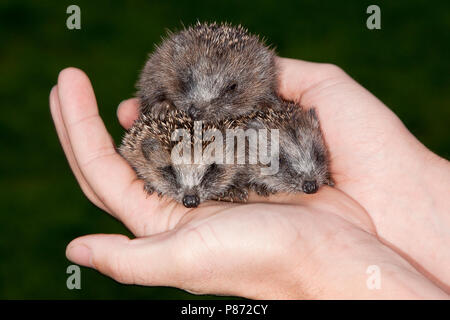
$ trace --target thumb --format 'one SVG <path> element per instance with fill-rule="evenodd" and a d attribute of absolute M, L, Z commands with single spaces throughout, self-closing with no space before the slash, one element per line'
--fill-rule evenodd
<path fill-rule="evenodd" d="M 337 79 L 352 80 L 344 71 L 335 65 L 326 63 L 319 63 L 300 60 L 287 58 L 277 57 L 276 62 L 279 71 L 278 78 L 278 89 L 279 93 L 284 99 L 294 101 L 308 107 L 309 103 L 304 103 L 303 99 L 306 93 L 328 79 Z"/>
<path fill-rule="evenodd" d="M 179 278 L 180 269 L 178 259 L 174 252 L 173 238 L 169 232 L 148 237 L 135 239 L 131 240 L 125 236 L 121 235 L 113 235 L 101 234 L 84 236 L 74 240 L 67 246 L 66 255 L 69 260 L 80 265 L 93 268 L 121 283 L 160 286 L 177 286 L 182 282 Z"/>

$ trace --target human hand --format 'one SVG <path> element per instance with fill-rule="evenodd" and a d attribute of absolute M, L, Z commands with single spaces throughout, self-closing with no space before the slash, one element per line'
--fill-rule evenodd
<path fill-rule="evenodd" d="M 409 279 L 408 284 L 417 283 L 425 296 L 443 294 L 400 257 L 376 239 L 370 222 L 362 208 L 343 193 L 331 188 L 323 188 L 317 195 L 304 197 L 285 196 L 270 199 L 284 204 L 255 204 L 239 205 L 227 203 L 208 203 L 195 210 L 189 210 L 168 201 L 160 201 L 154 196 L 146 198 L 142 186 L 124 160 L 115 153 L 111 140 L 99 118 L 92 89 L 86 76 L 73 68 L 61 72 L 58 86 L 51 92 L 51 109 L 62 144 L 74 172 L 84 192 L 93 202 L 125 223 L 140 238 L 132 240 L 119 236 L 96 235 L 76 239 L 68 247 L 67 256 L 77 263 L 92 266 L 122 282 L 152 285 L 171 285 L 195 292 L 229 294 L 251 297 L 350 297 L 365 297 L 375 294 L 365 287 L 365 268 L 374 261 L 383 261 L 383 269 Z M 388 280 L 380 297 L 393 296 L 403 293 L 405 297 L 414 297 L 410 291 L 398 286 L 394 278 L 388 276 Z M 135 109 L 131 100 L 118 111 L 122 124 L 129 125 Z"/>
<path fill-rule="evenodd" d="M 280 93 L 284 98 L 295 101 L 307 107 L 315 106 L 321 122 L 321 126 L 331 154 L 331 170 L 337 187 L 364 207 L 372 220 L 380 240 L 393 248 L 423 273 L 432 279 L 450 293 L 450 200 L 447 194 L 450 189 L 450 164 L 427 149 L 409 132 L 397 116 L 380 101 L 335 65 L 313 63 L 291 59 L 279 58 L 278 63 L 281 70 L 280 85 Z"/>

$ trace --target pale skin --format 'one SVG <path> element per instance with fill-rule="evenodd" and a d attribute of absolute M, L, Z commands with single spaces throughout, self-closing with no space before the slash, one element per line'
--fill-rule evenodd
<path fill-rule="evenodd" d="M 267 299 L 449 299 L 450 289 L 450 164 L 424 147 L 385 105 L 336 66 L 282 58 L 277 59 L 280 70 L 279 89 L 282 96 L 308 107 L 316 107 L 331 158 L 331 170 L 336 183 L 335 187 L 324 186 L 314 195 L 280 195 L 264 198 L 251 195 L 249 204 L 207 202 L 194 209 L 188 209 L 170 200 L 147 195 L 132 169 L 115 151 L 113 142 L 99 116 L 95 96 L 89 80 L 81 70 L 69 68 L 62 71 L 50 95 L 50 108 L 60 141 L 73 172 L 84 193 L 93 203 L 119 220 L 136 236 L 133 240 L 121 235 L 96 234 L 79 237 L 68 245 L 66 255 L 74 263 L 93 268 L 122 283 L 155 286 L 174 286 L 197 294 L 215 294 Z M 130 99 L 121 103 L 118 109 L 119 122 L 127 129 L 138 115 L 138 100 Z M 381 288 L 370 290 L 367 285 L 367 268 L 374 265 L 380 268 Z"/>

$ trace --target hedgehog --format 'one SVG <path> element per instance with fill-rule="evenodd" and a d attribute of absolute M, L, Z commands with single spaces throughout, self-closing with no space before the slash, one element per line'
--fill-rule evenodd
<path fill-rule="evenodd" d="M 227 120 L 221 123 L 215 122 L 206 123 L 195 121 L 184 111 L 176 110 L 169 110 L 166 118 L 163 122 L 157 117 L 141 114 L 125 135 L 118 149 L 119 153 L 127 160 L 140 179 L 144 180 L 144 190 L 149 194 L 155 192 L 160 196 L 167 196 L 189 208 L 197 207 L 201 203 L 208 200 L 246 201 L 248 194 L 247 190 L 237 187 L 244 185 L 239 179 L 243 165 L 225 163 L 220 155 L 216 157 L 215 152 L 204 152 L 213 141 L 215 137 L 211 136 L 210 143 L 199 141 L 203 156 L 198 159 L 193 159 L 191 152 L 195 147 L 197 137 L 195 133 L 197 128 L 202 135 L 209 131 L 214 133 L 216 128 L 229 128 L 239 125 L 239 121 L 233 121 Z M 188 134 L 189 138 L 181 135 L 181 141 L 174 140 L 174 132 Z M 186 147 L 189 149 L 188 158 L 183 158 L 181 151 Z"/>
<path fill-rule="evenodd" d="M 326 145 L 321 132 L 319 121 L 314 108 L 307 110 L 292 102 L 280 101 L 283 110 L 269 110 L 257 112 L 247 124 L 247 128 L 258 129 L 265 129 L 272 135 L 274 129 L 278 129 L 279 139 L 272 143 L 268 143 L 268 147 L 272 150 L 272 157 L 278 158 L 278 170 L 272 174 L 262 174 L 260 170 L 268 166 L 260 162 L 256 164 L 247 164 L 245 170 L 247 177 L 248 188 L 264 196 L 280 192 L 296 193 L 301 192 L 308 194 L 315 193 L 323 184 L 334 186 L 329 169 L 329 157 Z M 255 145 L 250 145 L 250 152 L 257 152 Z"/>
<path fill-rule="evenodd" d="M 175 33 L 170 33 L 149 57 L 141 73 L 136 86 L 138 90 L 137 95 L 141 103 L 141 113 L 146 114 L 150 113 L 163 119 L 168 110 L 175 109 L 185 111 L 193 120 L 210 120 L 223 119 L 244 116 L 267 106 L 276 106 L 277 96 L 277 76 L 274 50 L 265 45 L 256 35 L 252 35 L 243 26 L 233 26 L 227 23 L 199 23 Z"/>

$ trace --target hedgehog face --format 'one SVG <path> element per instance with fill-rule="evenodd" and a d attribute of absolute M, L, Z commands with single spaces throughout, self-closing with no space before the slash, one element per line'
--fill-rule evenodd
<path fill-rule="evenodd" d="M 264 105 L 273 104 L 276 94 L 276 75 L 274 61 L 274 53 L 262 44 L 257 37 L 249 34 L 241 27 L 232 27 L 228 25 L 206 24 L 199 24 L 171 36 L 160 45 L 150 58 L 142 72 L 138 87 L 144 113 L 149 112 L 161 103 L 167 104 L 186 112 L 195 120 L 225 119 L 247 114 Z"/>
<path fill-rule="evenodd" d="M 232 183 L 232 178 L 227 172 L 224 166 L 213 163 L 209 164 L 185 164 L 173 165 L 163 170 L 170 173 L 170 178 L 174 183 L 167 185 L 164 193 L 181 203 L 186 207 L 196 207 L 201 203 L 207 200 L 220 198 L 228 191 L 229 187 Z"/>
<path fill-rule="evenodd" d="M 180 65 L 176 73 L 176 85 L 166 89 L 165 97 L 178 109 L 184 110 L 195 120 L 226 119 L 250 113 L 262 105 L 270 104 L 275 96 L 271 80 L 273 76 L 269 74 L 271 61 L 267 58 L 261 58 L 258 65 L 249 57 L 243 56 L 237 52 L 229 52 L 218 61 L 217 57 L 204 54 L 205 48 L 199 52 L 190 52 L 193 48 L 187 48 L 182 54 L 188 56 L 192 56 L 196 53 L 197 59 L 191 63 Z M 181 60 L 187 60 L 184 56 Z"/>
<path fill-rule="evenodd" d="M 329 177 L 326 151 L 321 136 L 316 135 L 315 129 L 306 127 L 296 128 L 295 132 L 283 132 L 280 144 L 279 172 L 274 177 L 279 180 L 280 191 L 291 192 L 315 193 L 321 185 L 328 183 Z"/>
<path fill-rule="evenodd" d="M 168 196 L 174 199 L 178 202 L 189 208 L 196 207 L 201 203 L 207 200 L 222 198 L 227 192 L 233 182 L 233 177 L 227 169 L 222 165 L 218 165 L 214 163 L 208 164 L 169 164 L 157 167 L 151 167 L 154 165 L 149 162 L 148 167 L 149 169 L 144 176 L 141 172 L 140 176 L 148 183 L 152 185 L 152 189 L 160 195 Z"/>
<path fill-rule="evenodd" d="M 138 177 L 145 181 L 145 190 L 149 193 L 155 192 L 161 196 L 167 196 L 173 199 L 187 207 L 196 207 L 201 203 L 207 200 L 222 198 L 227 192 L 233 184 L 233 180 L 237 170 L 233 165 L 218 164 L 203 158 L 201 163 L 184 164 L 172 161 L 171 151 L 163 147 L 157 136 L 147 133 L 146 137 L 139 137 L 134 144 L 123 143 L 119 150 L 122 155 L 129 162 L 136 172 Z M 125 137 L 124 142 L 131 138 L 131 134 Z"/>
<path fill-rule="evenodd" d="M 314 193 L 324 184 L 333 185 L 328 169 L 328 159 L 327 150 L 323 140 L 318 121 L 314 109 L 303 111 L 299 110 L 295 112 L 287 123 L 279 123 L 280 138 L 279 141 L 279 171 L 273 175 L 259 176 L 257 171 L 254 175 L 253 183 L 260 186 L 255 189 L 268 193 L 283 192 L 295 192 Z"/>

